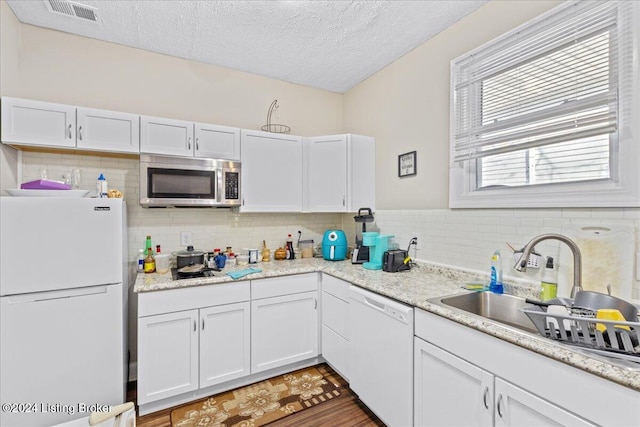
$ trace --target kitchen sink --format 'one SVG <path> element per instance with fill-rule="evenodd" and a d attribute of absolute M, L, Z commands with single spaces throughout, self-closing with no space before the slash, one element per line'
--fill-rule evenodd
<path fill-rule="evenodd" d="M 529 318 L 520 309 L 527 305 L 525 299 L 510 295 L 487 292 L 475 292 L 431 299 L 429 302 L 459 310 L 498 322 L 531 333 L 537 334 L 537 330 Z"/>
<path fill-rule="evenodd" d="M 456 311 L 481 317 L 507 327 L 515 328 L 525 333 L 541 336 L 531 321 L 521 309 L 528 304 L 525 299 L 511 295 L 486 292 L 474 292 L 429 299 L 428 302 Z M 629 355 L 612 353 L 608 351 L 589 348 L 578 347 L 571 345 L 572 350 L 584 353 L 594 358 L 604 360 L 619 367 L 634 371 L 640 371 L 640 363 L 638 357 Z"/>

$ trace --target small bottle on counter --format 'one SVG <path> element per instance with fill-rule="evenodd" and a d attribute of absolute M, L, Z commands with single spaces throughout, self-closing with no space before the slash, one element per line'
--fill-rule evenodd
<path fill-rule="evenodd" d="M 144 270 L 144 260 L 145 258 L 144 251 L 143 249 L 139 249 L 138 253 L 137 262 L 137 271 L 139 272 L 143 272 Z"/>
<path fill-rule="evenodd" d="M 540 297 L 541 301 L 547 301 L 553 299 L 557 297 L 557 281 L 554 268 L 554 261 L 552 257 L 547 257 L 546 264 L 543 276 L 541 281 L 541 285 L 542 289 Z"/>
<path fill-rule="evenodd" d="M 156 254 L 160 254 L 161 252 L 161 245 L 156 245 Z"/>
<path fill-rule="evenodd" d="M 287 260 L 291 260 L 295 259 L 295 252 L 294 252 L 292 236 L 293 235 L 289 234 L 288 235 L 286 242 L 286 258 Z"/>
<path fill-rule="evenodd" d="M 491 265 L 490 276 L 491 278 L 489 286 L 489 291 L 500 294 L 504 293 L 503 284 L 503 279 L 502 260 L 501 255 L 499 250 L 496 250 L 493 255 L 491 261 Z"/>
<path fill-rule="evenodd" d="M 144 260 L 144 273 L 154 273 L 156 270 L 155 264 L 155 260 L 153 256 L 153 252 L 151 248 L 149 248 L 147 253 L 147 257 Z"/>
<path fill-rule="evenodd" d="M 107 198 L 108 196 L 108 187 L 106 179 L 102 173 L 100 173 L 99 177 L 98 177 L 96 185 L 97 197 L 100 198 Z"/>

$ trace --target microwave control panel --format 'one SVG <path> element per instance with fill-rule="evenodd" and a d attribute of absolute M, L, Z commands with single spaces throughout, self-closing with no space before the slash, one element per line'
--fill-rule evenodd
<path fill-rule="evenodd" d="M 225 200 L 239 200 L 239 172 L 225 172 Z"/>

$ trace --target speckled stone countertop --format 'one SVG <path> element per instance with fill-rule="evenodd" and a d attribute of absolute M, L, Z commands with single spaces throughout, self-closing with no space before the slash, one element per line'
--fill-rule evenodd
<path fill-rule="evenodd" d="M 234 282 L 226 273 L 252 267 L 258 268 L 263 271 L 245 276 L 235 281 L 250 280 L 314 272 L 322 272 L 380 294 L 436 314 L 490 335 L 615 382 L 640 392 L 640 370 L 625 369 L 596 356 L 592 357 L 571 347 L 543 337 L 503 326 L 476 316 L 469 315 L 428 302 L 429 299 L 466 292 L 460 287 L 467 283 L 487 279 L 467 272 L 424 264 L 419 265 L 410 271 L 398 273 L 389 273 L 364 269 L 361 265 L 354 265 L 347 261 L 332 262 L 317 258 L 310 258 L 291 261 L 275 261 L 247 266 L 228 266 L 214 277 L 187 279 L 173 281 L 170 273 L 162 274 L 138 274 L 133 291 L 137 293 Z M 516 296 L 537 298 L 537 290 L 531 287 L 510 283 L 505 283 L 505 292 Z"/>

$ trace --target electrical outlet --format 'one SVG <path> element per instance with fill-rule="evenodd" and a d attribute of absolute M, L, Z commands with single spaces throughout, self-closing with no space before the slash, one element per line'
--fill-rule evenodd
<path fill-rule="evenodd" d="M 181 232 L 180 236 L 181 242 L 181 246 L 188 246 L 192 245 L 192 232 Z"/>
<path fill-rule="evenodd" d="M 414 245 L 412 246 L 417 250 L 421 250 L 422 248 L 422 237 L 420 233 L 415 233 L 415 232 L 410 234 L 410 239 L 414 238 L 414 236 L 417 240 L 417 243 Z"/>

